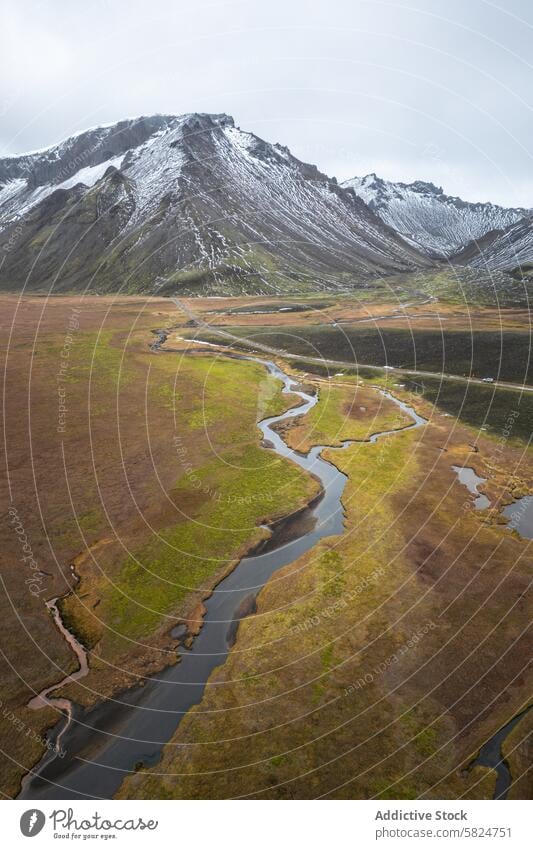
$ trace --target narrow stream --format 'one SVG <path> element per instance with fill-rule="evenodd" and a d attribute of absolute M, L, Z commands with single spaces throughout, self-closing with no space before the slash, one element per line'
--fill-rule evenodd
<path fill-rule="evenodd" d="M 242 559 L 236 567 L 217 587 L 205 604 L 206 611 L 202 627 L 189 650 L 183 650 L 181 662 L 166 669 L 156 678 L 148 678 L 143 686 L 137 686 L 86 711 L 75 706 L 66 708 L 68 716 L 50 733 L 60 740 L 65 755 L 61 758 L 49 751 L 24 780 L 19 798 L 34 799 L 111 798 L 118 790 L 124 778 L 136 769 L 158 763 L 163 747 L 173 735 L 183 716 L 193 706 L 200 702 L 212 671 L 223 663 L 236 638 L 240 619 L 255 610 L 255 599 L 259 591 L 274 573 L 312 548 L 324 537 L 344 533 L 344 514 L 341 499 L 347 479 L 336 467 L 321 457 L 323 445 L 313 447 L 306 456 L 289 448 L 273 426 L 292 417 L 305 414 L 317 403 L 318 397 L 298 389 L 298 382 L 284 373 L 272 362 L 246 357 L 265 366 L 269 373 L 283 382 L 283 392 L 299 395 L 303 403 L 279 415 L 268 418 L 259 423 L 265 441 L 278 455 L 288 458 L 320 480 L 323 494 L 296 516 L 275 524 L 270 539 L 254 553 Z M 427 422 L 411 408 L 386 391 L 378 390 L 412 418 L 413 423 L 402 430 L 416 428 Z M 400 431 L 386 431 L 371 435 L 368 441 L 372 442 Z M 59 618 L 58 627 L 77 653 L 75 646 Z M 38 697 L 50 701 L 48 694 L 61 685 L 55 684 Z M 164 340 L 162 332 L 152 347 L 157 351 Z M 346 440 L 341 447 L 353 444 L 353 440 Z"/>
<path fill-rule="evenodd" d="M 28 707 L 33 710 L 37 710 L 47 705 L 52 706 L 66 714 L 66 722 L 62 723 L 63 727 L 59 731 L 55 739 L 55 749 L 59 752 L 61 748 L 61 741 L 72 720 L 73 712 L 73 706 L 70 700 L 59 697 L 50 697 L 51 693 L 69 683 L 85 676 L 89 669 L 86 651 L 70 631 L 65 626 L 62 620 L 58 606 L 59 596 L 46 602 L 46 605 L 51 612 L 56 626 L 76 656 L 79 666 L 78 670 L 68 675 L 61 681 L 46 688 L 29 701 Z"/>
<path fill-rule="evenodd" d="M 512 778 L 509 766 L 502 752 L 502 743 L 520 721 L 533 707 L 531 704 L 498 730 L 482 747 L 476 759 L 471 762 L 469 770 L 476 766 L 481 766 L 493 769 L 496 773 L 496 781 L 493 799 L 498 800 L 506 798 L 512 782 Z"/>

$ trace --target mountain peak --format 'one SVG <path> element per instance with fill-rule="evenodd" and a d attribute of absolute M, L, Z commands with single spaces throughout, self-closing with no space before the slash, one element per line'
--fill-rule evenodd
<path fill-rule="evenodd" d="M 377 186 L 385 185 L 385 181 L 381 178 L 373 171 L 362 178 L 362 182 L 366 185 L 379 185 Z"/>
<path fill-rule="evenodd" d="M 227 127 L 235 128 L 235 123 L 233 117 L 225 113 L 190 113 L 180 116 L 175 116 L 176 121 L 182 121 L 185 127 L 209 130 L 218 127 L 222 128 Z"/>
<path fill-rule="evenodd" d="M 435 195 L 443 195 L 444 193 L 442 187 L 438 187 L 431 182 L 421 181 L 423 180 L 418 180 L 408 184 L 399 184 L 407 188 L 411 188 L 415 191 L 423 193 L 427 193 Z"/>

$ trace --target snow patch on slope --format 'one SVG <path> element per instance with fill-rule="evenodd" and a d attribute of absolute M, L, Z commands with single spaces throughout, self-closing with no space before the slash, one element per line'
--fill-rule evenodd
<path fill-rule="evenodd" d="M 27 180 L 21 178 L 9 181 L 0 190 L 0 223 L 6 224 L 11 221 L 19 220 L 40 202 L 57 190 L 61 189 L 66 190 L 80 184 L 90 188 L 103 177 L 109 167 L 120 168 L 125 155 L 121 155 L 107 160 L 97 165 L 85 167 L 60 183 L 54 184 L 45 184 L 34 189 L 30 189 Z"/>
<path fill-rule="evenodd" d="M 126 155 L 122 154 L 99 164 L 83 168 L 69 178 L 58 184 L 51 187 L 51 191 L 58 189 L 66 189 L 71 188 L 80 183 L 88 187 L 92 187 L 105 173 L 110 166 L 119 169 L 125 156 Z"/>

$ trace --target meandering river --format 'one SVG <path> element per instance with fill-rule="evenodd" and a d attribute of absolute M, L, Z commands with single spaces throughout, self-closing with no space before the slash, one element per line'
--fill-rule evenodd
<path fill-rule="evenodd" d="M 294 379 L 284 373 L 273 362 L 246 357 L 263 364 L 270 374 L 283 381 L 283 392 L 297 394 L 302 404 L 281 414 L 261 421 L 259 425 L 267 445 L 279 455 L 289 459 L 319 479 L 322 489 L 322 495 L 296 516 L 273 526 L 271 539 L 254 553 L 242 559 L 235 568 L 217 587 L 205 604 L 206 611 L 202 627 L 189 649 L 183 649 L 181 662 L 168 668 L 157 677 L 148 678 L 143 686 L 137 686 L 86 711 L 63 700 L 54 700 L 50 695 L 60 684 L 49 687 L 38 697 L 41 703 L 52 703 L 66 711 L 66 715 L 51 732 L 52 739 L 61 742 L 62 758 L 49 751 L 25 778 L 19 798 L 34 799 L 110 798 L 117 792 L 124 778 L 137 768 L 153 766 L 159 760 L 164 745 L 170 740 L 185 713 L 201 701 L 206 686 L 216 686 L 208 681 L 213 670 L 222 664 L 236 638 L 240 618 L 255 610 L 255 596 L 274 573 L 314 547 L 322 538 L 344 533 L 344 515 L 341 498 L 348 478 L 321 455 L 325 445 L 315 446 L 305 455 L 290 449 L 274 426 L 281 422 L 306 413 L 317 403 L 318 397 L 302 390 Z M 73 679 L 85 673 L 87 658 L 78 654 L 79 643 L 65 629 L 56 606 L 53 613 L 58 626 L 78 655 L 80 671 L 72 675 Z M 387 392 L 378 390 L 411 417 L 413 423 L 402 430 L 419 427 L 427 422 L 416 411 Z M 388 437 L 399 431 L 373 433 L 368 442 Z M 347 439 L 342 447 L 353 443 Z"/>

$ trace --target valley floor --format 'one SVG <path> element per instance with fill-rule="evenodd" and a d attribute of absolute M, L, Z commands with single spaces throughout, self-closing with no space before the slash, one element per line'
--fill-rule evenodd
<path fill-rule="evenodd" d="M 490 404 L 479 394 L 461 403 L 449 388 L 417 387 L 383 370 L 332 369 L 280 357 L 277 361 L 319 399 L 308 415 L 283 424 L 283 439 L 300 453 L 317 444 L 331 445 L 323 455 L 349 478 L 343 496 L 344 532 L 326 539 L 277 573 L 258 594 L 257 612 L 242 621 L 227 661 L 214 672 L 200 704 L 187 713 L 157 765 L 139 765 L 119 791 L 124 797 L 393 798 L 491 798 L 495 773 L 483 767 L 467 768 L 486 740 L 531 700 L 530 543 L 505 524 L 501 507 L 533 490 L 526 396 L 492 386 Z M 2 600 L 3 690 L 0 726 L 2 793 L 11 797 L 45 750 L 43 734 L 61 718 L 53 705 L 33 711 L 27 704 L 36 693 L 76 669 L 76 658 L 55 625 L 44 602 L 58 596 L 62 620 L 88 652 L 89 674 L 53 693 L 74 701 L 80 717 L 102 701 L 156 675 L 186 651 L 172 632 L 179 625 L 189 644 L 202 625 L 202 602 L 245 553 L 269 535 L 263 525 L 307 505 L 319 494 L 316 479 L 262 445 L 257 422 L 297 403 L 261 365 L 190 339 L 221 343 L 206 334 L 204 323 L 254 339 L 285 340 L 274 347 L 290 350 L 296 327 L 299 342 L 326 327 L 349 325 L 349 334 L 369 315 L 375 327 L 405 328 L 396 304 L 362 304 L 346 297 L 293 303 L 287 299 L 194 299 L 178 304 L 164 298 L 18 298 L 2 297 L 3 333 L 7 339 L 5 434 L 9 514 L 2 529 L 4 592 Z M 510 797 L 531 796 L 529 713 L 505 741 L 504 752 L 514 778 Z M 411 334 L 433 331 L 444 317 L 454 331 L 467 334 L 471 318 L 454 305 L 421 300 L 409 309 Z M 497 313 L 479 307 L 474 326 L 492 334 L 503 324 L 510 334 L 527 332 L 527 315 L 518 309 Z M 475 468 L 491 507 L 479 511 L 452 466 Z M 408 431 L 409 418 L 378 391 L 384 388 L 416 408 L 428 424 Z M 368 436 L 380 430 L 397 430 L 393 437 L 369 444 Z M 98 739 L 74 756 L 98 756 Z M 348 448 L 335 448 L 345 439 L 356 440 Z"/>

